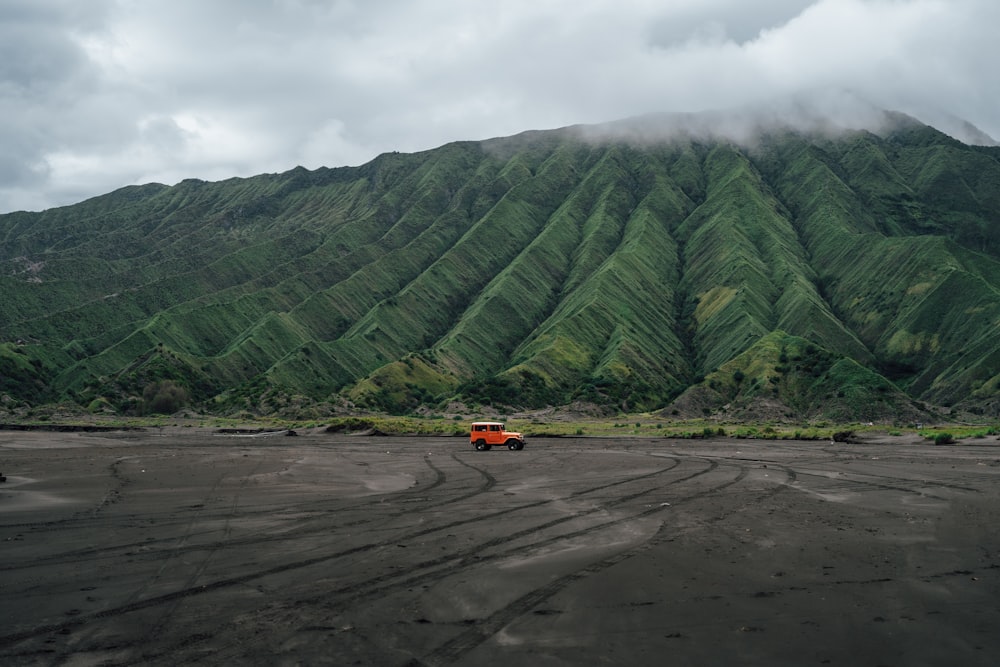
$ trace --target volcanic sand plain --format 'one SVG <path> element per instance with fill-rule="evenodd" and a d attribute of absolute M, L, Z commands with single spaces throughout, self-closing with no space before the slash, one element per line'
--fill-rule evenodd
<path fill-rule="evenodd" d="M 322 432 L 225 434 L 200 427 L 98 433 L 0 432 L 0 590 L 0 663 L 7 665 L 260 664 L 401 665 L 996 665 L 1000 659 L 1000 441 L 985 437 L 942 447 L 915 436 L 878 437 L 856 444 L 770 440 L 635 438 L 530 438 L 524 451 L 475 452 L 464 437 L 363 437 Z"/>

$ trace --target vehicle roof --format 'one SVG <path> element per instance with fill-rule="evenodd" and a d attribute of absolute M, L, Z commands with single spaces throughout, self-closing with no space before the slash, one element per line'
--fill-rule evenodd
<path fill-rule="evenodd" d="M 478 421 L 476 422 L 472 422 L 472 425 L 503 425 L 504 423 L 505 422 L 489 421 Z"/>

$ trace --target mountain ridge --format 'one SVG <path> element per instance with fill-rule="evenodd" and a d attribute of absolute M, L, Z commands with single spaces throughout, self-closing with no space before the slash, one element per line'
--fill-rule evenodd
<path fill-rule="evenodd" d="M 45 401 L 70 400 L 95 410 L 143 411 L 152 401 L 143 394 L 171 383 L 208 411 L 436 410 L 450 402 L 527 408 L 584 401 L 608 410 L 666 410 L 668 414 L 709 415 L 767 402 L 786 417 L 911 418 L 936 404 L 995 415 L 1000 374 L 1000 297 L 1000 150 L 964 144 L 909 117 L 884 112 L 879 134 L 823 121 L 803 129 L 771 126 L 742 142 L 690 129 L 718 126 L 718 115 L 684 116 L 684 132 L 651 133 L 652 117 L 595 128 L 582 126 L 453 144 L 414 154 L 387 153 L 360 167 L 320 168 L 223 181 L 134 186 L 50 212 L 0 214 L 0 290 L 5 308 L 0 334 L 3 406 L 17 411 Z"/>

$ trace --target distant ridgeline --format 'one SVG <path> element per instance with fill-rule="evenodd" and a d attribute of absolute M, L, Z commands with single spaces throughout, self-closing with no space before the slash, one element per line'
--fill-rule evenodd
<path fill-rule="evenodd" d="M 213 413 L 322 414 L 335 409 L 443 412 L 451 402 L 509 410 L 575 403 L 613 412 L 659 410 L 687 418 L 716 414 L 868 421 L 915 420 L 938 406 L 996 416 L 1000 406 L 1000 148 L 968 146 L 901 114 L 887 114 L 879 131 L 762 128 L 738 141 L 687 127 L 656 134 L 654 117 L 631 129 L 625 124 L 527 133 L 509 138 L 455 143 L 417 154 L 385 154 L 358 168 L 304 170 L 223 181 L 129 187 L 75 205 L 41 212 L 0 215 L 0 413 L 29 413 L 32 406 L 71 402 L 93 411 L 170 413 L 187 404 Z"/>

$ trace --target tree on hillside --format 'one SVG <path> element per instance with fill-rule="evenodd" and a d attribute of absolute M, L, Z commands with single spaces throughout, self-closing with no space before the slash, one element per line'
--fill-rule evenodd
<path fill-rule="evenodd" d="M 147 384 L 143 391 L 143 399 L 142 410 L 144 414 L 172 414 L 187 405 L 189 398 L 187 390 L 171 380 L 165 380 Z"/>

